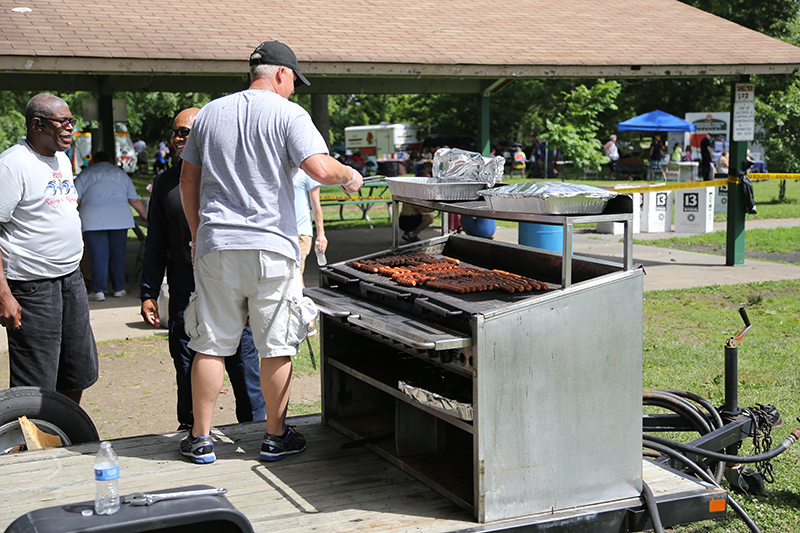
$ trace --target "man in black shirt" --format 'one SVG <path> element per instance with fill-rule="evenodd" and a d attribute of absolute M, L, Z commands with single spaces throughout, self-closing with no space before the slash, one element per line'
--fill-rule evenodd
<path fill-rule="evenodd" d="M 700 148 L 701 154 L 701 160 L 700 167 L 702 179 L 707 181 L 711 179 L 711 165 L 713 160 L 713 156 L 711 148 L 711 135 L 707 133 L 701 142 Z"/>
<path fill-rule="evenodd" d="M 175 365 L 178 390 L 177 412 L 180 430 L 190 429 L 193 423 L 191 381 L 191 365 L 196 353 L 187 347 L 189 339 L 184 330 L 184 310 L 194 289 L 194 279 L 190 245 L 191 235 L 181 202 L 179 186 L 182 159 L 178 163 L 156 177 L 154 181 L 148 213 L 148 232 L 146 240 L 140 291 L 141 313 L 146 323 L 156 328 L 160 324 L 157 300 L 166 268 L 169 291 L 169 311 L 168 315 L 169 349 Z M 265 419 L 265 405 L 260 384 L 259 356 L 253 342 L 250 326 L 244 329 L 239 347 L 235 355 L 225 358 L 225 364 L 235 396 L 237 421 L 242 422 Z M 190 108 L 180 112 L 175 119 L 171 133 L 171 144 L 180 156 L 199 109 Z"/>

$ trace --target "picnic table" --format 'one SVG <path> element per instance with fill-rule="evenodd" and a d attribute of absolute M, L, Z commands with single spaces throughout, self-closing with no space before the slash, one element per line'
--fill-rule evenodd
<path fill-rule="evenodd" d="M 344 220 L 343 213 L 345 207 L 349 205 L 353 205 L 359 208 L 362 213 L 362 219 L 370 221 L 368 211 L 376 204 L 385 204 L 389 207 L 391 216 L 391 210 L 392 198 L 382 196 L 388 189 L 388 185 L 386 181 L 382 179 L 372 179 L 366 178 L 361 189 L 355 193 L 350 194 L 343 191 L 339 185 L 330 186 L 320 185 L 320 202 L 322 207 L 331 206 L 338 206 L 339 210 L 340 220 Z"/>

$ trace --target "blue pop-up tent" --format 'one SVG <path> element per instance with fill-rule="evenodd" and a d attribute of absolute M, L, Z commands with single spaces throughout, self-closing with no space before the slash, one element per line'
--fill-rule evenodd
<path fill-rule="evenodd" d="M 696 130 L 696 126 L 692 123 L 659 110 L 655 110 L 622 122 L 618 123 L 618 131 L 640 131 L 659 132 L 676 131 L 691 132 Z"/>

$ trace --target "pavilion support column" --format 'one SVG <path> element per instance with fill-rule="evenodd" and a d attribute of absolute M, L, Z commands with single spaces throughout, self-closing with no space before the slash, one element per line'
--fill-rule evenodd
<path fill-rule="evenodd" d="M 744 265 L 745 251 L 745 214 L 743 196 L 743 183 L 728 183 L 726 247 L 726 266 Z M 742 170 L 742 164 L 746 157 L 749 142 L 743 141 L 735 142 L 731 136 L 729 145 L 730 149 L 729 158 L 729 174 L 735 176 L 737 170 Z M 731 97 L 730 114 L 732 122 L 734 114 L 734 106 L 736 95 L 735 84 L 749 81 L 749 75 L 745 75 L 731 81 Z"/>
<path fill-rule="evenodd" d="M 329 150 L 331 149 L 330 138 L 329 96 L 328 94 L 311 94 L 311 113 L 313 122 L 324 138 Z"/>
<path fill-rule="evenodd" d="M 487 91 L 478 95 L 479 102 L 478 103 L 479 114 L 478 119 L 478 149 L 482 155 L 489 156 L 491 151 L 490 134 L 490 106 L 491 98 Z"/>

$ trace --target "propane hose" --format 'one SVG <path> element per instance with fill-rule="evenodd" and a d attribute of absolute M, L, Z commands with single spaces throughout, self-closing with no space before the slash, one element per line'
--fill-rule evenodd
<path fill-rule="evenodd" d="M 740 456 L 724 454 L 707 450 L 687 444 L 672 440 L 648 434 L 644 434 L 645 440 L 678 449 L 704 457 L 720 461 L 732 463 L 755 463 L 769 460 L 779 455 L 785 451 L 800 438 L 800 427 L 790 433 L 778 446 L 766 452 L 757 455 L 745 456 Z"/>
<path fill-rule="evenodd" d="M 642 485 L 642 495 L 645 501 L 646 506 L 652 522 L 655 533 L 664 533 L 664 529 L 657 506 L 654 495 L 648 485 L 643 480 Z"/>
<path fill-rule="evenodd" d="M 703 468 L 689 458 L 668 446 L 649 440 L 649 436 L 645 436 L 643 443 L 644 446 L 660 452 L 684 464 L 694 471 L 700 478 L 718 488 L 722 488 L 720 484 Z M 741 506 L 732 498 L 729 492 L 726 492 L 726 499 L 728 503 L 745 523 L 753 533 L 762 533 L 760 529 Z"/>

